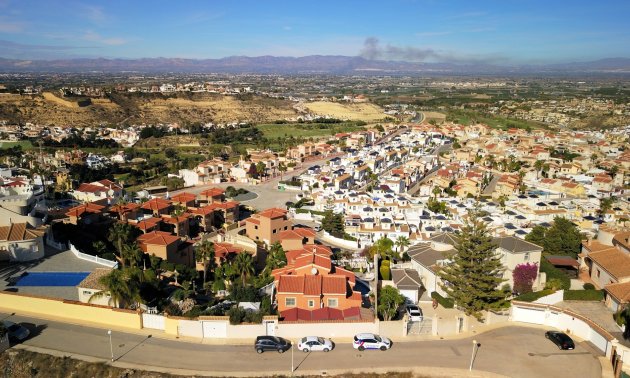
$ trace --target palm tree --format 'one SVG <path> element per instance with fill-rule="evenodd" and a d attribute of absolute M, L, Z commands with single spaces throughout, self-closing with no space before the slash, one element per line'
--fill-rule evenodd
<path fill-rule="evenodd" d="M 534 164 L 534 166 L 537 172 L 537 179 L 539 175 L 539 174 L 543 167 L 544 163 L 544 161 L 542 160 L 537 160 Z"/>
<path fill-rule="evenodd" d="M 122 254 L 122 258 L 125 262 L 129 262 L 130 266 L 136 267 L 142 259 L 143 255 L 143 252 L 135 242 L 131 244 L 127 244 L 123 246 Z"/>
<path fill-rule="evenodd" d="M 396 239 L 395 244 L 397 247 L 397 252 L 399 253 L 403 251 L 404 251 L 404 249 L 410 245 L 410 243 L 409 239 L 405 236 L 401 235 Z"/>
<path fill-rule="evenodd" d="M 214 243 L 206 241 L 199 245 L 195 251 L 196 261 L 203 263 L 203 283 L 205 284 L 207 280 L 207 273 L 208 269 L 214 270 L 215 264 L 215 256 Z"/>
<path fill-rule="evenodd" d="M 235 273 L 241 276 L 243 286 L 245 286 L 247 278 L 254 274 L 255 270 L 252 256 L 245 252 L 241 252 L 243 253 L 239 253 L 234 261 L 233 266 Z"/>
<path fill-rule="evenodd" d="M 172 297 L 173 298 L 179 301 L 181 301 L 192 297 L 195 293 L 193 289 L 192 290 L 192 285 L 191 281 L 184 281 L 178 289 L 173 292 Z"/>
<path fill-rule="evenodd" d="M 442 189 L 438 186 L 435 186 L 432 191 L 433 195 L 434 193 L 435 198 L 437 198 L 439 194 L 440 196 L 441 190 Z"/>
<path fill-rule="evenodd" d="M 108 240 L 115 244 L 118 254 L 118 258 L 121 262 L 123 269 L 125 266 L 125 260 L 123 257 L 123 247 L 124 243 L 130 239 L 131 235 L 131 226 L 126 223 L 115 223 L 109 231 Z"/>
<path fill-rule="evenodd" d="M 113 302 L 113 307 L 128 307 L 131 305 L 142 301 L 140 294 L 140 282 L 125 270 L 114 269 L 109 274 L 104 276 L 99 279 L 99 283 L 107 288 L 106 289 L 95 293 L 89 298 L 88 302 L 92 302 L 94 300 L 105 296 L 109 296 Z"/>
<path fill-rule="evenodd" d="M 285 251 L 284 250 L 279 242 L 275 242 L 269 249 L 266 260 L 265 273 L 268 273 L 273 270 L 283 266 L 287 263 Z"/>

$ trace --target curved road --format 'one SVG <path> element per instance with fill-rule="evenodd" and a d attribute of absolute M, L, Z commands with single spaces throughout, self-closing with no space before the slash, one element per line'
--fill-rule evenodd
<path fill-rule="evenodd" d="M 198 342 L 189 342 L 159 337 L 150 337 L 151 329 L 130 333 L 114 330 L 112 336 L 115 365 L 124 367 L 202 375 L 258 375 L 289 374 L 291 366 L 291 351 L 285 353 L 267 352 L 261 355 L 256 354 L 250 341 L 245 345 L 210 345 Z M 474 363 L 474 369 L 491 372 L 511 377 L 601 377 L 601 367 L 590 346 L 584 343 L 578 343 L 575 351 L 560 351 L 550 342 L 544 338 L 544 330 L 537 328 L 510 326 L 489 331 L 474 337 L 481 345 Z M 324 371 L 371 371 L 375 369 L 433 367 L 468 369 L 472 348 L 472 339 L 400 342 L 401 337 L 392 336 L 394 344 L 390 352 L 372 351 L 359 352 L 353 349 L 350 344 L 337 340 L 336 348 L 328 353 L 306 353 L 295 351 L 294 360 L 297 374 L 320 374 Z M 32 330 L 32 337 L 23 343 L 21 347 L 59 351 L 63 355 L 73 355 L 109 363 L 110 357 L 110 346 L 106 329 L 14 315 L 0 314 L 0 318 L 23 323 Z M 156 330 L 153 335 L 158 336 L 161 332 Z"/>

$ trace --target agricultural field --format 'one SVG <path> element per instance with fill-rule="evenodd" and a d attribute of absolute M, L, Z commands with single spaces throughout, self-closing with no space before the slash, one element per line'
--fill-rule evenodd
<path fill-rule="evenodd" d="M 33 148 L 33 147 L 32 143 L 28 140 L 24 140 L 20 141 L 0 141 L 0 148 L 9 148 L 17 146 L 21 146 L 23 150 L 29 149 Z"/>
<path fill-rule="evenodd" d="M 353 122 L 346 122 L 344 123 L 302 123 L 280 124 L 261 124 L 256 126 L 263 134 L 265 138 L 273 140 L 279 138 L 290 137 L 290 136 L 307 138 L 311 137 L 315 138 L 322 137 L 330 137 L 335 134 L 341 132 L 353 132 L 364 128 Z"/>
<path fill-rule="evenodd" d="M 324 117 L 328 117 L 346 120 L 360 120 L 368 122 L 375 121 L 380 121 L 386 117 L 382 108 L 374 104 L 368 103 L 362 103 L 346 104 L 323 101 L 317 101 L 304 104 L 305 107 L 314 114 Z"/>

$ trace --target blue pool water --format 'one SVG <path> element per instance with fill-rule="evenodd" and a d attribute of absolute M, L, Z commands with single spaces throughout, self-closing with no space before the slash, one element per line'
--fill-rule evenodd
<path fill-rule="evenodd" d="M 14 286 L 75 286 L 81 282 L 86 277 L 91 273 L 89 272 L 29 272 L 20 277 Z"/>

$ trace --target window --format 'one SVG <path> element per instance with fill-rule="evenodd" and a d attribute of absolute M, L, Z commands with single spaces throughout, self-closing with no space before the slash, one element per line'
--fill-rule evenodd
<path fill-rule="evenodd" d="M 601 273 L 599 269 L 597 269 L 596 274 L 598 278 L 600 277 L 600 273 Z"/>
<path fill-rule="evenodd" d="M 524 261 L 529 261 L 530 257 L 530 253 L 525 253 L 524 256 Z"/>
<path fill-rule="evenodd" d="M 274 234 L 276 234 L 277 230 L 275 229 L 271 232 Z"/>
<path fill-rule="evenodd" d="M 308 300 L 308 306 L 309 308 L 313 308 L 315 305 L 315 301 L 313 300 Z"/>
<path fill-rule="evenodd" d="M 328 307 L 338 307 L 338 299 L 336 298 L 329 298 L 327 301 Z"/>
<path fill-rule="evenodd" d="M 258 230 L 258 226 L 256 224 L 254 227 L 255 230 Z"/>
<path fill-rule="evenodd" d="M 285 298 L 285 306 L 290 307 L 292 307 L 296 305 L 296 299 L 294 298 Z"/>
<path fill-rule="evenodd" d="M 92 291 L 88 290 L 84 290 L 83 293 L 85 295 L 90 295 L 90 296 L 92 295 Z"/>

